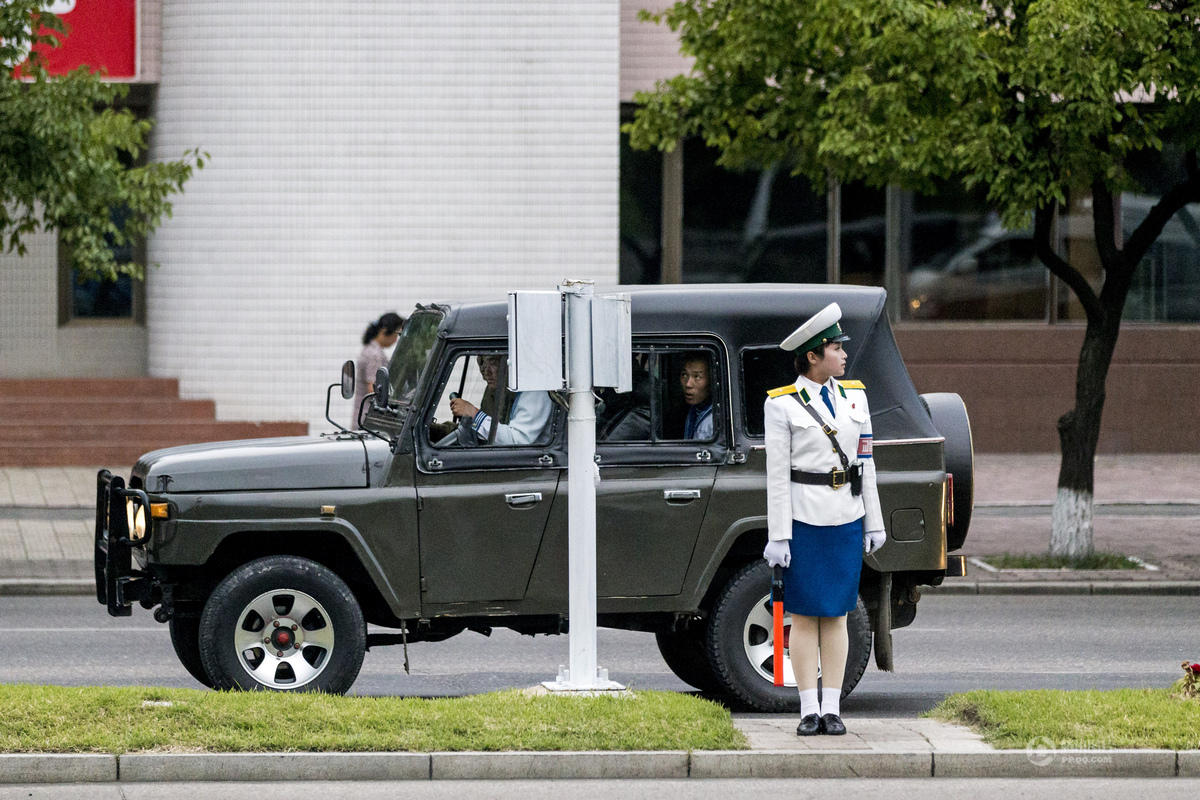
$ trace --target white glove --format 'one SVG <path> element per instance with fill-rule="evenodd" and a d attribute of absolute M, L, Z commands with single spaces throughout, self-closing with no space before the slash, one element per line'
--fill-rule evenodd
<path fill-rule="evenodd" d="M 863 544 L 864 548 L 864 553 L 869 554 L 877 551 L 883 546 L 886 541 L 886 533 L 882 530 L 876 531 L 869 531 L 864 534 Z"/>
<path fill-rule="evenodd" d="M 791 557 L 789 540 L 776 540 L 768 542 L 763 552 L 763 556 L 767 561 L 770 567 L 789 567 Z"/>

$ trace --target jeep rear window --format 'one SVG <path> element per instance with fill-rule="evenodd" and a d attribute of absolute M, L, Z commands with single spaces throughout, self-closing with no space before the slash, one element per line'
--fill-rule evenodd
<path fill-rule="evenodd" d="M 742 349 L 741 356 L 743 418 L 746 435 L 760 438 L 764 436 L 764 405 L 768 390 L 794 383 L 797 377 L 793 367 L 793 352 L 780 350 L 778 345 L 760 346 Z"/>

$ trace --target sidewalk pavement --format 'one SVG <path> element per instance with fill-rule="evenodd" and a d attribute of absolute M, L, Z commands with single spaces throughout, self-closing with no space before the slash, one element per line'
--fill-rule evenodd
<path fill-rule="evenodd" d="M 987 556 L 1005 552 L 1036 553 L 1048 548 L 1059 461 L 1058 454 L 976 454 L 975 509 L 963 554 L 982 560 L 969 562 L 967 577 L 948 579 L 938 592 L 1113 592 L 1200 593 L 1200 466 L 1200 454 L 1099 456 L 1096 463 L 1094 535 L 1096 549 L 1136 556 L 1155 569 L 1087 571 L 1043 570 L 987 570 Z M 96 467 L 39 468 L 0 468 L 0 593 L 91 592 Z"/>

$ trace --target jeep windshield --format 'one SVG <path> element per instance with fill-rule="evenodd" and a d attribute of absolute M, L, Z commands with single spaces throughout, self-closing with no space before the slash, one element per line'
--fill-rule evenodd
<path fill-rule="evenodd" d="M 442 310 L 423 309 L 414 313 L 405 324 L 393 352 L 389 366 L 390 387 L 389 407 L 406 408 L 411 406 L 414 396 L 436 340 L 439 327 L 444 317 Z"/>

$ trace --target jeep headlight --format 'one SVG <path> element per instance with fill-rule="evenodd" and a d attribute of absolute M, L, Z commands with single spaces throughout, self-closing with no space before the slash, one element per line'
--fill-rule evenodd
<path fill-rule="evenodd" d="M 127 497 L 126 502 L 127 519 L 129 534 L 129 538 L 133 541 L 140 541 L 146 536 L 146 524 L 145 507 L 138 503 L 135 503 L 133 499 Z"/>

